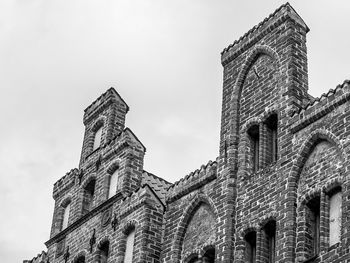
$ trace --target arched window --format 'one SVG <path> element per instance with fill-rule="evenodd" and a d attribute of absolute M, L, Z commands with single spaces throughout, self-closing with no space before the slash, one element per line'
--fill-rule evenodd
<path fill-rule="evenodd" d="M 83 198 L 82 213 L 83 215 L 87 213 L 91 210 L 92 206 L 93 199 L 95 191 L 95 183 L 96 183 L 95 179 L 92 179 L 85 187 L 83 193 Z"/>
<path fill-rule="evenodd" d="M 116 194 L 118 188 L 118 184 L 119 170 L 117 169 L 110 175 L 109 180 L 109 185 L 108 194 L 108 198 L 110 198 Z"/>
<path fill-rule="evenodd" d="M 215 261 L 215 249 L 213 248 L 211 248 L 207 250 L 204 254 L 202 258 L 202 262 L 205 263 L 214 263 Z"/>
<path fill-rule="evenodd" d="M 102 136 L 102 126 L 103 128 L 102 124 L 101 127 L 100 125 L 98 129 L 97 127 L 97 129 L 94 133 L 94 140 L 93 147 L 93 151 L 99 148 L 101 144 Z"/>
<path fill-rule="evenodd" d="M 70 208 L 71 204 L 69 201 L 63 208 L 63 216 L 61 230 L 65 230 L 63 229 L 67 228 L 68 224 L 69 216 L 70 212 Z"/>
<path fill-rule="evenodd" d="M 309 201 L 306 205 L 306 230 L 306 243 L 311 245 L 307 246 L 310 247 L 309 251 L 309 258 L 318 254 L 320 249 L 320 196 L 315 196 L 314 198 Z"/>
<path fill-rule="evenodd" d="M 85 263 L 85 256 L 80 256 L 79 258 L 74 261 L 74 263 Z"/>
<path fill-rule="evenodd" d="M 276 233 L 276 223 L 273 219 L 272 221 L 270 221 L 263 227 L 263 231 L 262 256 L 264 258 L 264 262 L 272 263 L 275 262 Z"/>
<path fill-rule="evenodd" d="M 336 244 L 340 242 L 341 234 L 341 230 L 342 208 L 342 194 L 340 186 L 339 188 L 334 189 L 329 195 L 329 245 L 331 246 Z"/>
<path fill-rule="evenodd" d="M 278 149 L 277 140 L 278 120 L 277 114 L 273 114 L 267 118 L 265 122 L 267 134 L 267 153 L 266 151 L 267 157 L 266 155 L 267 163 L 271 163 L 277 161 Z"/>
<path fill-rule="evenodd" d="M 108 258 L 109 254 L 109 245 L 110 247 L 109 241 L 104 241 L 99 247 L 97 253 L 97 262 L 100 263 L 107 263 Z"/>
<path fill-rule="evenodd" d="M 124 259 L 124 263 L 132 263 L 133 257 L 133 252 L 135 236 L 135 229 L 133 226 L 128 232 L 126 239 L 126 246 Z"/>
<path fill-rule="evenodd" d="M 250 157 L 253 169 L 253 172 L 256 172 L 259 168 L 259 147 L 260 143 L 259 134 L 259 126 L 257 125 L 253 125 L 248 131 L 248 133 L 250 141 L 250 153 L 251 151 Z"/>
<path fill-rule="evenodd" d="M 245 259 L 247 263 L 255 263 L 256 261 L 256 232 L 254 231 L 252 231 L 246 234 L 244 239 L 245 239 L 246 246 L 245 247 Z"/>

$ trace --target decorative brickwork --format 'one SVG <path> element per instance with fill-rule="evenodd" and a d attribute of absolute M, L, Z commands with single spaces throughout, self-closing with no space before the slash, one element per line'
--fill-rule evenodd
<path fill-rule="evenodd" d="M 84 118 L 85 132 L 79 168 L 73 169 L 55 183 L 53 193 L 55 204 L 50 238 L 46 243 L 48 250 L 27 263 L 95 262 L 104 262 L 173 263 L 215 262 L 230 263 L 263 263 L 350 262 L 350 210 L 350 166 L 348 161 L 350 152 L 350 81 L 346 81 L 341 85 L 318 98 L 314 98 L 308 94 L 308 83 L 306 45 L 306 35 L 309 29 L 293 8 L 287 3 L 281 7 L 242 37 L 223 50 L 221 57 L 224 72 L 219 156 L 173 184 L 153 174 L 143 170 L 143 160 L 146 148 L 129 128 L 125 128 L 125 118 L 129 108 L 119 94 L 111 87 L 85 110 Z M 70 208 L 67 227 L 61 227 L 68 203 Z M 118 181 L 113 181 L 113 195 L 109 194 L 112 174 L 117 171 Z M 101 133 L 96 140 L 96 132 L 101 128 Z"/>

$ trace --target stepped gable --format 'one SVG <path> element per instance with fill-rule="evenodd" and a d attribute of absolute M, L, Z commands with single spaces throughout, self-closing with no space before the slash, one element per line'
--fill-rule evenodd
<path fill-rule="evenodd" d="M 135 142 L 138 144 L 142 147 L 144 151 L 146 151 L 146 147 L 143 144 L 138 138 L 132 131 L 130 128 L 126 127 L 123 131 L 118 134 L 107 144 L 102 148 L 104 148 L 111 145 L 115 143 L 131 142 Z"/>
<path fill-rule="evenodd" d="M 119 94 L 113 87 L 111 87 L 88 106 L 84 111 L 84 123 L 85 123 L 101 109 L 101 105 L 105 104 L 105 106 L 109 105 L 112 102 L 116 100 L 121 102 L 125 105 L 126 109 L 126 113 L 127 112 L 129 111 L 129 107 L 122 97 Z"/>
<path fill-rule="evenodd" d="M 145 184 L 149 185 L 158 196 L 163 203 L 164 204 L 165 204 L 165 200 L 168 188 L 172 185 L 172 184 L 161 178 L 153 174 L 146 171 L 143 171 L 142 180 L 141 185 L 144 186 Z"/>
<path fill-rule="evenodd" d="M 65 190 L 73 185 L 74 185 L 75 179 L 75 177 L 79 174 L 80 170 L 77 168 L 73 168 L 57 181 L 54 184 L 53 194 L 54 198 L 62 191 Z"/>
<path fill-rule="evenodd" d="M 288 18 L 293 20 L 305 27 L 307 32 L 310 30 L 303 20 L 288 2 L 281 6 L 272 13 L 261 22 L 253 27 L 246 33 L 227 47 L 223 49 L 221 53 L 222 57 L 222 62 L 223 64 L 227 63 L 228 57 L 232 57 L 232 53 L 236 53 L 236 48 L 240 48 L 237 46 L 247 46 L 256 42 L 265 35 L 270 32 Z"/>
<path fill-rule="evenodd" d="M 42 251 L 42 252 L 32 259 L 30 260 L 24 260 L 23 263 L 36 263 L 49 262 L 45 260 L 48 258 L 47 257 L 47 253 L 44 251 Z"/>
<path fill-rule="evenodd" d="M 217 169 L 218 157 L 215 161 L 209 161 L 206 165 L 202 165 L 200 169 L 195 170 L 195 171 L 190 173 L 183 178 L 171 185 L 168 189 L 168 193 L 166 199 L 168 203 L 173 201 L 183 196 L 197 188 L 198 188 L 204 185 L 217 177 Z"/>
<path fill-rule="evenodd" d="M 336 107 L 344 103 L 350 99 L 350 80 L 344 80 L 343 84 L 337 85 L 336 89 L 330 89 L 327 93 L 323 93 L 319 98 L 313 98 L 300 109 L 294 109 L 290 114 L 292 118 L 291 122 L 293 123 L 291 130 L 293 133 L 303 128 L 322 117 L 333 110 Z"/>

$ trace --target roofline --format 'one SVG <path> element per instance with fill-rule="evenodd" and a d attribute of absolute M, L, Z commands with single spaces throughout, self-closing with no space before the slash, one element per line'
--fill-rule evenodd
<path fill-rule="evenodd" d="M 265 25 L 269 22 L 274 18 L 275 18 L 276 14 L 280 12 L 282 9 L 286 8 L 290 8 L 297 16 L 297 18 L 301 20 L 300 22 L 305 26 L 306 30 L 306 32 L 309 32 L 310 29 L 309 28 L 301 17 L 289 3 L 290 2 L 286 2 L 286 3 L 282 5 L 278 8 L 272 13 L 262 21 L 258 24 L 256 25 L 248 31 L 238 39 L 236 40 L 231 44 L 225 48 L 223 50 L 221 53 L 222 56 L 229 51 L 235 46 L 240 43 L 244 40 L 246 39 L 252 34 L 260 28 Z"/>
<path fill-rule="evenodd" d="M 126 112 L 130 111 L 129 110 L 129 107 L 125 101 L 120 95 L 114 88 L 115 87 L 110 87 L 107 91 L 102 94 L 96 99 L 86 108 L 85 108 L 84 112 L 85 112 L 90 108 L 94 105 L 93 104 L 104 96 L 109 92 L 111 92 L 118 96 L 119 99 L 125 104 L 127 109 Z"/>
<path fill-rule="evenodd" d="M 153 174 L 154 173 L 151 173 L 145 170 L 143 170 L 143 172 L 147 172 L 146 173 L 155 177 L 159 179 L 160 180 L 161 180 L 170 185 L 174 184 L 172 183 L 171 183 L 161 177 L 158 176 Z"/>

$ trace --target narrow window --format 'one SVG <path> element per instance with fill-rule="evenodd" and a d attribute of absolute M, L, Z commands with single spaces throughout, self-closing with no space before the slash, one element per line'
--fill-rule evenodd
<path fill-rule="evenodd" d="M 95 131 L 94 138 L 93 151 L 99 148 L 101 143 L 102 133 L 102 126 L 101 126 Z"/>
<path fill-rule="evenodd" d="M 113 172 L 114 173 L 110 175 L 109 182 L 109 187 L 108 198 L 110 198 L 116 194 L 118 185 L 118 169 L 117 169 Z"/>
<path fill-rule="evenodd" d="M 251 160 L 253 165 L 253 171 L 256 172 L 259 168 L 259 127 L 258 125 L 254 125 L 248 130 L 248 134 L 250 138 L 251 150 Z"/>
<path fill-rule="evenodd" d="M 99 254 L 98 257 L 99 257 L 98 260 L 99 263 L 107 263 L 108 258 L 109 254 L 109 242 L 107 241 L 103 243 L 100 247 L 98 253 Z"/>
<path fill-rule="evenodd" d="M 77 263 L 85 263 L 85 256 L 81 256 L 74 262 Z"/>
<path fill-rule="evenodd" d="M 317 255 L 319 252 L 320 238 L 320 197 L 316 197 L 309 201 L 307 205 L 306 217 L 306 242 L 307 240 L 306 247 L 310 249 L 309 250 L 311 254 L 309 255 L 312 256 Z"/>
<path fill-rule="evenodd" d="M 91 210 L 93 199 L 94 194 L 95 190 L 95 180 L 91 180 L 86 186 L 84 189 L 83 196 L 83 212 L 82 210 L 83 215 L 87 213 Z"/>
<path fill-rule="evenodd" d="M 277 161 L 278 147 L 277 141 L 277 137 L 278 121 L 277 114 L 273 114 L 265 122 L 267 130 L 267 157 L 268 163 L 271 163 Z"/>
<path fill-rule="evenodd" d="M 198 256 L 196 256 L 192 258 L 187 262 L 190 263 L 195 263 L 199 262 Z"/>
<path fill-rule="evenodd" d="M 342 207 L 342 194 L 339 188 L 336 191 L 331 194 L 329 201 L 329 238 L 330 246 L 331 246 L 339 242 L 340 242 L 341 232 L 341 227 Z"/>
<path fill-rule="evenodd" d="M 205 252 L 205 253 L 202 258 L 202 262 L 205 263 L 214 263 L 215 261 L 215 249 L 213 248 L 209 249 Z"/>
<path fill-rule="evenodd" d="M 61 230 L 65 230 L 63 229 L 67 228 L 68 224 L 68 221 L 70 212 L 70 208 L 71 204 L 69 202 L 64 208 L 63 215 L 62 226 Z"/>
<path fill-rule="evenodd" d="M 135 238 L 135 228 L 134 228 L 129 231 L 129 232 L 126 239 L 126 247 L 125 252 L 124 263 L 132 263 L 133 257 L 134 240 Z"/>
<path fill-rule="evenodd" d="M 255 263 L 256 259 L 256 233 L 257 232 L 253 231 L 246 234 L 245 239 L 246 246 L 245 251 L 245 258 L 247 263 Z"/>
<path fill-rule="evenodd" d="M 263 229 L 264 235 L 263 253 L 262 253 L 265 259 L 266 258 L 265 262 L 271 263 L 275 262 L 275 257 L 276 229 L 276 222 L 274 221 L 270 221 L 265 225 Z"/>

